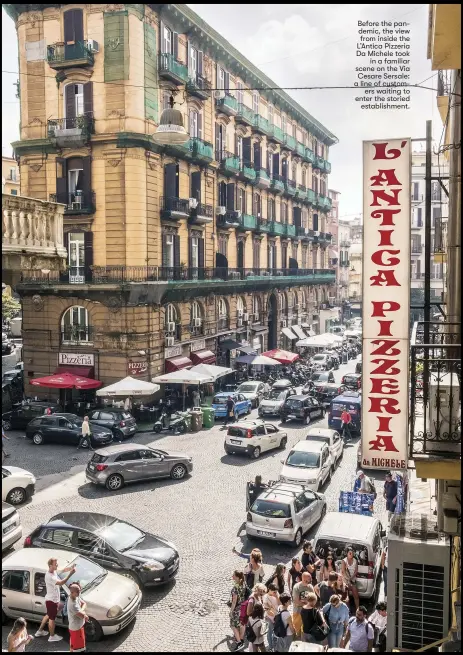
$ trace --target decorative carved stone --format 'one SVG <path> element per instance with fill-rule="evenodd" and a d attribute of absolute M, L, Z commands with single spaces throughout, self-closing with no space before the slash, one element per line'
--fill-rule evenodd
<path fill-rule="evenodd" d="M 37 295 L 32 296 L 32 301 L 33 307 L 35 311 L 42 311 L 44 307 L 44 303 L 42 298 L 40 295 L 36 294 Z"/>
<path fill-rule="evenodd" d="M 121 300 L 119 297 L 115 296 L 110 296 L 106 302 L 105 304 L 106 304 L 110 312 L 114 313 L 118 313 L 122 304 Z"/>

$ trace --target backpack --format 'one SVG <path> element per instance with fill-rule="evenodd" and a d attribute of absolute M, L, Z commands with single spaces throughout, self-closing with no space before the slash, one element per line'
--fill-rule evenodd
<path fill-rule="evenodd" d="M 247 639 L 249 643 L 253 643 L 257 638 L 257 636 L 254 630 L 253 631 L 253 627 L 249 622 L 246 626 L 245 633 L 246 639 Z M 255 624 L 259 619 L 253 623 Z"/>
<path fill-rule="evenodd" d="M 274 621 L 273 631 L 275 636 L 278 637 L 283 638 L 287 636 L 287 626 L 285 626 L 282 617 L 282 611 L 279 611 L 276 615 Z"/>
<path fill-rule="evenodd" d="M 372 493 L 375 499 L 377 498 L 377 494 L 375 486 L 372 480 L 370 479 L 369 478 L 370 493 Z"/>
<path fill-rule="evenodd" d="M 375 645 L 377 634 L 377 630 L 376 626 L 369 621 L 367 620 L 365 624 L 365 629 L 367 637 L 368 639 L 368 627 L 371 626 L 373 630 L 374 635 L 373 642 Z M 355 615 L 354 617 L 349 618 L 348 626 L 350 626 L 356 619 Z"/>

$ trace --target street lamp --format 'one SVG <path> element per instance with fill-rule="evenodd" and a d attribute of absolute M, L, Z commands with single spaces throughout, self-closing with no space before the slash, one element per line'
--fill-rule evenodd
<path fill-rule="evenodd" d="M 183 124 L 183 116 L 179 109 L 174 109 L 174 96 L 171 94 L 169 101 L 170 106 L 163 111 L 160 119 L 160 123 L 152 137 L 155 142 L 160 145 L 181 145 L 186 143 L 190 137 L 186 131 Z"/>

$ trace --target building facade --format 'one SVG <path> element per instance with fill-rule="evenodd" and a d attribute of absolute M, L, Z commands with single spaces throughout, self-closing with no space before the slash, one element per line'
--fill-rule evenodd
<path fill-rule="evenodd" d="M 339 221 L 338 236 L 338 247 L 339 257 L 338 264 L 339 294 L 341 303 L 349 300 L 349 280 L 350 258 L 351 235 L 350 226 L 350 222 L 342 219 Z"/>
<path fill-rule="evenodd" d="M 339 243 L 339 214 L 340 192 L 330 189 L 328 189 L 328 195 L 332 204 L 331 209 L 328 215 L 328 221 L 329 231 L 332 235 L 330 253 L 331 264 L 336 272 L 335 295 L 336 303 L 339 303 L 341 299 L 340 276 Z"/>
<path fill-rule="evenodd" d="M 33 5 L 5 5 L 17 24 L 20 58 L 21 135 L 14 147 L 20 163 L 23 194 L 64 204 L 64 238 L 69 264 L 66 274 L 45 275 L 40 270 L 25 272 L 21 286 L 26 378 L 53 372 L 59 366 L 87 366 L 86 372 L 108 383 L 135 372 L 146 378 L 199 361 L 229 363 L 235 352 L 220 348 L 224 338 L 262 350 L 289 344 L 283 331 L 296 322 L 318 330 L 318 308 L 334 294 L 335 273 L 330 264 L 331 235 L 326 225 L 332 200 L 328 197 L 329 149 L 338 139 L 248 61 L 185 5 L 89 5 Z M 157 146 L 151 137 L 172 95 L 191 139 L 183 146 Z"/>
<path fill-rule="evenodd" d="M 2 193 L 13 195 L 20 195 L 20 171 L 16 159 L 10 157 L 2 156 Z"/>

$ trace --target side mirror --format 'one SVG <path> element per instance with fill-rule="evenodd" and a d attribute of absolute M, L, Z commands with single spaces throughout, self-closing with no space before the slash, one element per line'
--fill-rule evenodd
<path fill-rule="evenodd" d="M 381 538 L 385 538 L 387 533 L 386 530 L 381 530 L 381 533 L 380 531 Z"/>
<path fill-rule="evenodd" d="M 165 458 L 165 456 L 163 455 L 160 456 L 161 461 L 163 461 Z"/>

